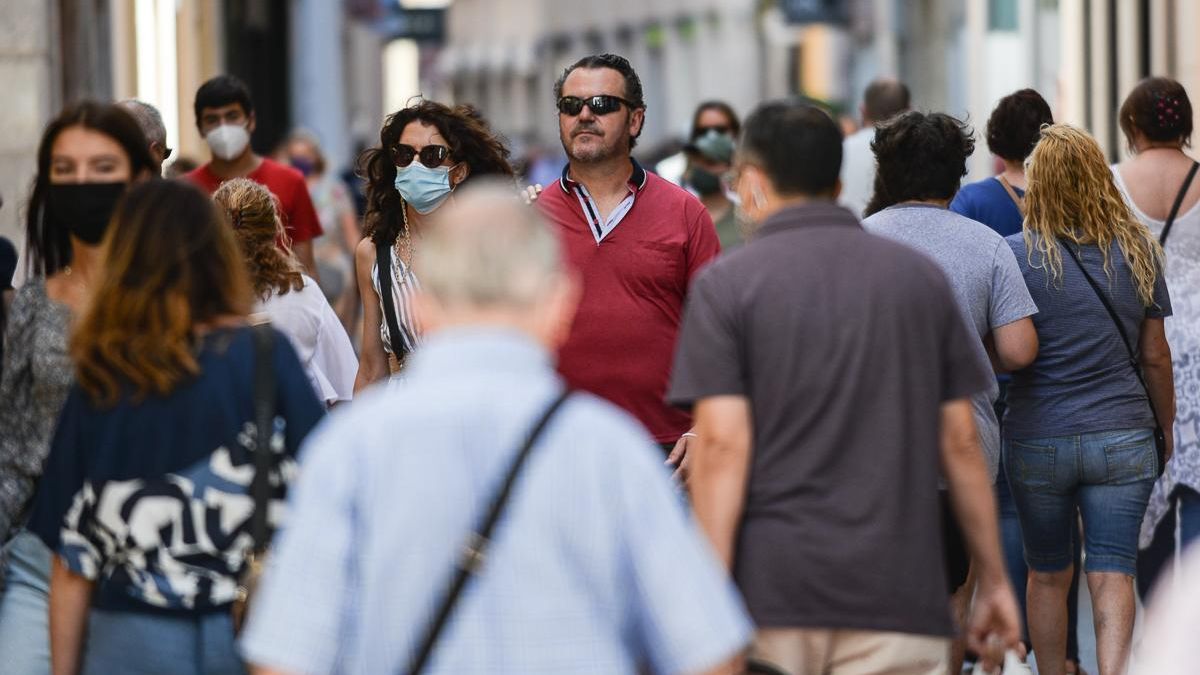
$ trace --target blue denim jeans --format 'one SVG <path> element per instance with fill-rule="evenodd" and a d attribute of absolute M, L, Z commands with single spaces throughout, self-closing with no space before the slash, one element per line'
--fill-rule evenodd
<path fill-rule="evenodd" d="M 1137 544 L 1140 526 L 1157 473 L 1157 460 L 1152 428 L 1117 430 L 1070 436 L 1034 439 L 1004 439 L 1005 468 L 1020 521 L 1027 566 L 1036 571 L 1051 572 L 1065 569 L 1073 563 L 1074 538 L 1072 524 L 1077 509 L 1083 520 L 1087 572 L 1113 572 L 1136 576 Z"/>
<path fill-rule="evenodd" d="M 178 617 L 156 614 L 92 610 L 89 616 L 87 643 L 83 655 L 82 675 L 104 675 L 112 673 L 127 675 L 246 675 L 246 670 L 236 650 L 231 615 L 227 612 Z"/>
<path fill-rule="evenodd" d="M 51 553 L 37 536 L 27 532 L 20 532 L 7 545 L 8 566 L 5 575 L 5 589 L 0 601 L 0 671 L 17 675 L 48 675 L 50 671 L 49 652 L 48 601 Z"/>

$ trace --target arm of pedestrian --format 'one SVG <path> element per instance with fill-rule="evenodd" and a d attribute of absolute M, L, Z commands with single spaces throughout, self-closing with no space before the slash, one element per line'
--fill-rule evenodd
<path fill-rule="evenodd" d="M 306 274 L 319 284 L 320 279 L 318 273 L 311 240 L 310 241 L 298 242 L 292 244 L 293 252 L 305 270 Z"/>
<path fill-rule="evenodd" d="M 997 372 L 1009 372 L 1021 370 L 1032 364 L 1036 358 L 1039 346 L 1038 337 L 1031 318 L 1026 317 L 1002 326 L 994 327 L 990 334 L 993 351 L 990 355 Z"/>
<path fill-rule="evenodd" d="M 251 665 L 250 671 L 252 675 L 299 675 L 297 674 L 272 668 L 254 665 Z"/>
<path fill-rule="evenodd" d="M 537 200 L 544 188 L 541 184 L 534 184 L 525 187 L 521 192 L 520 195 L 525 204 L 532 204 Z"/>
<path fill-rule="evenodd" d="M 50 654 L 52 675 L 75 675 L 80 672 L 81 658 L 91 597 L 95 582 L 70 570 L 56 554 L 52 563 L 49 597 Z"/>
<path fill-rule="evenodd" d="M 941 467 L 947 482 L 955 515 L 966 538 L 973 565 L 978 574 L 978 586 L 966 633 L 968 647 L 982 655 L 985 669 L 997 667 L 1005 649 L 1016 649 L 1021 637 L 1021 623 L 1017 602 L 1007 578 L 1001 556 L 997 515 L 991 482 L 987 473 L 969 398 L 960 398 L 943 403 L 941 410 Z"/>
<path fill-rule="evenodd" d="M 673 474 L 673 478 L 686 483 L 687 469 L 690 465 L 687 459 L 687 450 L 690 443 L 690 439 L 694 439 L 696 436 L 694 427 L 681 435 L 675 444 L 668 456 L 665 463 L 669 466 L 677 468 Z"/>
<path fill-rule="evenodd" d="M 372 269 L 376 260 L 375 244 L 368 238 L 363 238 L 356 247 L 355 256 L 355 266 L 359 293 L 363 306 L 360 362 L 353 389 L 356 395 L 367 386 L 388 376 L 388 364 L 381 337 L 382 312 L 378 295 L 375 291 L 372 278 Z"/>
<path fill-rule="evenodd" d="M 1163 428 L 1167 444 L 1166 458 L 1169 459 L 1173 453 L 1174 436 L 1173 429 L 1176 413 L 1175 391 L 1173 379 L 1171 350 L 1166 337 L 1163 318 L 1147 318 L 1142 321 L 1139 342 L 1139 361 L 1149 394 L 1158 418 L 1159 425 Z"/>
<path fill-rule="evenodd" d="M 688 486 L 697 520 L 709 539 L 715 552 L 727 569 L 731 569 L 736 535 L 743 511 L 751 458 L 752 436 L 750 405 L 745 396 L 723 395 L 701 399 L 695 406 L 695 438 L 691 438 L 686 456 L 690 457 Z"/>

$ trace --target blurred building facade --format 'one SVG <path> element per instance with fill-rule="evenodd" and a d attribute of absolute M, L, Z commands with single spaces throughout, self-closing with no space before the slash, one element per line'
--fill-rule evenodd
<path fill-rule="evenodd" d="M 10 101 L 0 112 L 0 192 L 5 202 L 0 214 L 0 233 L 21 243 L 26 202 L 36 166 L 36 144 L 45 125 L 65 104 L 85 98 L 108 100 L 139 98 L 157 107 L 163 116 L 173 154 L 168 163 L 181 155 L 205 162 L 209 154 L 196 129 L 192 104 L 197 87 L 211 76 L 229 72 L 247 81 L 255 96 L 257 128 L 252 141 L 257 151 L 267 153 L 294 127 L 311 129 L 321 139 L 331 167 L 344 167 L 351 161 L 355 147 L 377 134 L 382 110 L 382 52 L 388 36 L 377 28 L 390 3 L 379 0 L 5 0 L 0 3 L 0 79 L 9 85 Z"/>

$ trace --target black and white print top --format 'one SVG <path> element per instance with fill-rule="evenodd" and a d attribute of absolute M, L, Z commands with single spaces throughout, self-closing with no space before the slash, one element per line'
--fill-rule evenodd
<path fill-rule="evenodd" d="M 96 582 L 93 604 L 97 609 L 199 613 L 228 608 L 234 597 L 244 558 L 251 546 L 250 520 L 254 505 L 248 489 L 254 474 L 253 394 L 254 346 L 250 328 L 213 331 L 202 340 L 197 355 L 201 373 L 166 396 L 135 397 L 127 391 L 115 405 L 99 405 L 76 386 L 67 397 L 28 524 L 71 571 Z M 297 447 L 324 413 L 288 340 L 277 333 L 272 357 L 277 383 L 277 412 L 271 446 L 278 455 L 272 475 L 273 499 L 268 520 L 274 528 L 281 521 L 287 486 L 295 476 Z"/>

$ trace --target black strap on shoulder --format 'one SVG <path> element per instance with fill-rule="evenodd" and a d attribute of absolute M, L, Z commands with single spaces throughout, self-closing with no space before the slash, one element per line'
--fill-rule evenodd
<path fill-rule="evenodd" d="M 376 264 L 380 298 L 387 327 L 392 355 L 401 362 L 407 351 L 401 333 L 392 290 L 391 268 L 392 270 L 391 245 L 376 241 Z"/>
<path fill-rule="evenodd" d="M 1068 242 L 1060 239 L 1060 242 L 1083 275 L 1107 311 L 1116 329 L 1127 352 L 1131 366 L 1136 376 L 1146 393 L 1149 406 L 1157 425 L 1158 416 L 1147 384 L 1142 373 L 1139 361 L 1118 314 L 1103 291 L 1095 280 L 1087 271 L 1077 253 Z"/>
<path fill-rule="evenodd" d="M 273 463 L 271 440 L 273 435 L 276 404 L 276 395 L 273 363 L 274 333 L 270 324 L 260 324 L 253 327 L 255 355 L 253 391 L 255 423 L 254 458 L 255 471 L 251 485 L 251 494 L 254 504 L 254 510 L 251 519 L 251 534 L 255 552 L 262 552 L 267 548 L 269 537 L 268 512 L 271 495 L 270 470 Z"/>
<path fill-rule="evenodd" d="M 535 424 L 511 463 L 501 487 L 493 497 L 485 516 L 467 539 L 459 558 L 451 585 L 428 626 L 407 671 L 411 675 L 418 675 L 426 666 L 439 638 L 468 582 L 479 570 L 484 562 L 492 533 L 504 510 L 521 469 L 546 426 L 570 395 L 570 390 L 563 390 L 545 410 Z"/>
<path fill-rule="evenodd" d="M 1171 210 L 1160 235 L 1160 245 L 1165 246 L 1168 236 L 1180 209 L 1185 196 L 1197 172 L 1200 167 L 1200 163 L 1194 161 L 1176 197 Z"/>

